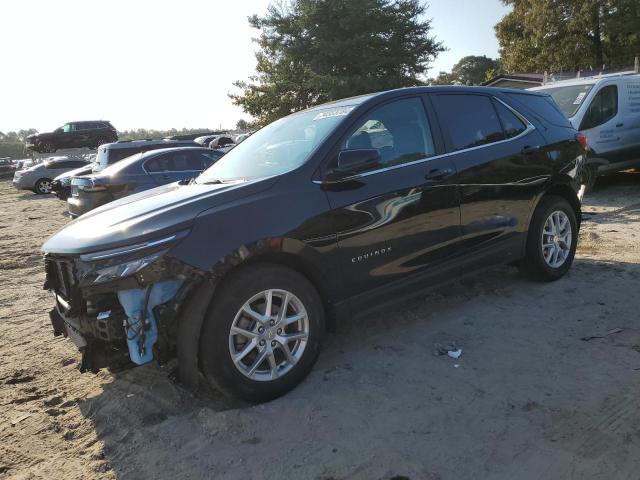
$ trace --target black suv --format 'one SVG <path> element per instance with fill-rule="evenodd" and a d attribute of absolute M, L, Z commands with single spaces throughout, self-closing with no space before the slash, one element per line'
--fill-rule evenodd
<path fill-rule="evenodd" d="M 291 389 L 308 374 L 320 350 L 323 332 L 344 317 L 404 299 L 426 289 L 494 264 L 515 264 L 532 277 L 548 281 L 560 279 L 572 265 L 581 217 L 581 170 L 585 154 L 584 138 L 572 128 L 548 95 L 514 90 L 473 87 L 423 87 L 394 90 L 330 103 L 280 119 L 250 136 L 190 183 L 163 186 L 109 203 L 87 214 L 54 235 L 44 245 L 47 288 L 55 293 L 57 307 L 50 313 L 55 334 L 69 335 L 83 353 L 82 369 L 95 370 L 128 362 L 141 365 L 155 359 L 163 363 L 176 355 L 182 382 L 196 388 L 200 378 L 225 392 L 254 402 L 272 399 Z"/>
<path fill-rule="evenodd" d="M 44 133 L 32 135 L 26 138 L 26 147 L 31 150 L 42 153 L 51 153 L 61 149 L 86 147 L 94 149 L 103 144 L 117 141 L 118 137 L 116 129 L 107 121 L 100 120 L 98 121 L 91 121 L 71 122 L 66 124 L 50 133 Z"/>

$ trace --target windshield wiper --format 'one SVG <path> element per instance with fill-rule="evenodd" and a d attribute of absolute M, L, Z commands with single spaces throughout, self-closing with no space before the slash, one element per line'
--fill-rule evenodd
<path fill-rule="evenodd" d="M 220 184 L 231 183 L 247 181 L 245 178 L 231 178 L 227 179 L 217 179 L 211 180 L 204 182 L 201 183 L 203 184 Z"/>

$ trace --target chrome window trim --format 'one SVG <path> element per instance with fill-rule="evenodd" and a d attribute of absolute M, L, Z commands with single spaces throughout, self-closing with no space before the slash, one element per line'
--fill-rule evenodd
<path fill-rule="evenodd" d="M 486 144 L 453 151 L 438 155 L 427 157 L 409 162 L 373 170 L 337 180 L 333 181 L 321 180 L 313 180 L 313 183 L 320 184 L 334 184 L 352 180 L 376 174 L 426 162 L 476 150 L 496 145 L 503 143 L 517 140 L 527 135 L 536 129 L 534 125 L 522 114 L 500 99 L 492 95 L 490 97 L 499 102 L 525 123 L 526 127 L 521 133 L 513 137 L 493 142 Z"/>

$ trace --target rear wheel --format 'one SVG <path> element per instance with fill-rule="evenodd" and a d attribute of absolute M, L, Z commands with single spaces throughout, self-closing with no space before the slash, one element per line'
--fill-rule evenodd
<path fill-rule="evenodd" d="M 51 142 L 42 142 L 40 146 L 40 152 L 45 153 L 53 153 L 57 150 L 56 149 L 55 145 Z"/>
<path fill-rule="evenodd" d="M 51 180 L 47 178 L 43 178 L 38 180 L 35 184 L 34 189 L 35 193 L 40 194 L 47 194 L 51 192 L 52 190 L 52 180 Z"/>
<path fill-rule="evenodd" d="M 275 265 L 261 265 L 243 269 L 236 273 L 220 287 L 205 319 L 200 342 L 200 360 L 205 376 L 210 383 L 227 394 L 252 402 L 268 401 L 286 393 L 304 379 L 311 369 L 319 353 L 324 329 L 324 311 L 319 295 L 307 279 L 295 271 Z"/>
<path fill-rule="evenodd" d="M 571 266 L 577 245 L 578 233 L 576 215 L 573 209 L 566 199 L 552 194 L 543 198 L 534 213 L 529 229 L 526 248 L 526 256 L 521 262 L 520 267 L 523 272 L 534 279 L 545 281 L 554 281 L 564 276 Z"/>

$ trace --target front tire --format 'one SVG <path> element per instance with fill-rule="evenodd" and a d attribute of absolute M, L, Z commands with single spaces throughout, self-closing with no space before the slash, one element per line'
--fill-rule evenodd
<path fill-rule="evenodd" d="M 575 212 L 567 200 L 559 196 L 549 195 L 543 198 L 534 213 L 529 228 L 526 249 L 526 255 L 519 265 L 522 272 L 534 279 L 544 281 L 555 281 L 565 275 L 571 266 L 575 255 L 578 237 L 578 226 Z"/>
<path fill-rule="evenodd" d="M 324 310 L 320 297 L 311 283 L 302 275 L 290 269 L 275 265 L 257 265 L 243 268 L 231 276 L 219 289 L 205 318 L 200 341 L 200 360 L 205 377 L 212 385 L 226 394 L 251 402 L 263 402 L 279 397 L 292 389 L 305 378 L 314 365 L 320 350 L 325 325 Z"/>
<path fill-rule="evenodd" d="M 34 192 L 37 194 L 46 194 L 51 193 L 52 189 L 52 180 L 51 180 L 47 178 L 43 178 L 38 180 L 35 184 L 34 188 Z"/>

